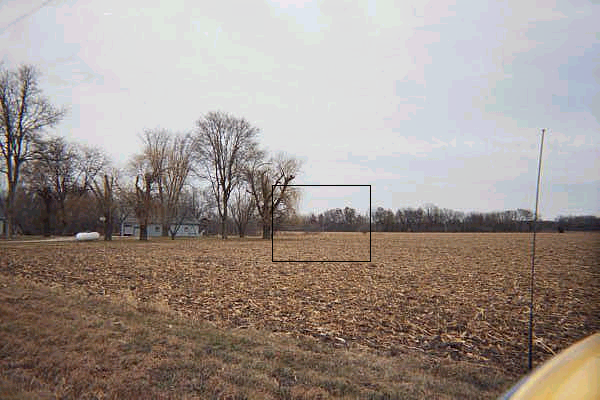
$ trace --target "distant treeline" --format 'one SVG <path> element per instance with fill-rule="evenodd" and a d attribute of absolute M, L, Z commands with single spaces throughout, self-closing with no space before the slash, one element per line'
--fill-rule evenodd
<path fill-rule="evenodd" d="M 371 230 L 375 232 L 530 232 L 533 228 L 533 219 L 534 214 L 531 210 L 521 209 L 491 212 L 471 212 L 467 213 L 438 207 L 433 205 L 416 208 L 405 208 L 394 211 L 382 207 L 372 210 Z M 360 214 L 356 209 L 346 207 L 343 209 L 339 208 L 331 209 L 319 214 L 300 215 L 290 218 L 275 228 L 281 230 L 306 231 L 325 231 L 329 232 L 344 231 L 369 231 L 369 216 Z M 593 216 L 562 216 L 553 221 L 537 220 L 537 231 L 587 231 L 600 230 L 600 218 Z"/>

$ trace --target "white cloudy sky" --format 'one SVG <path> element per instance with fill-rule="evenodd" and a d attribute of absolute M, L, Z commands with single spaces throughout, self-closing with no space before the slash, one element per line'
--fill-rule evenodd
<path fill-rule="evenodd" d="M 81 0 L 0 0 L 0 44 L 4 65 L 12 68 L 23 62 L 37 65 L 43 73 L 43 88 L 55 103 L 69 106 L 70 114 L 55 131 L 77 141 L 104 147 L 119 163 L 138 150 L 137 134 L 145 128 L 164 127 L 177 131 L 189 131 L 204 112 L 222 110 L 246 118 L 261 129 L 261 141 L 269 150 L 289 152 L 305 162 L 298 184 L 372 184 L 373 207 L 397 208 L 431 203 L 460 210 L 497 210 L 520 207 L 533 208 L 540 127 L 550 128 L 545 149 L 540 212 L 545 219 L 566 213 L 600 214 L 600 163 L 600 4 L 596 1 L 396 1 L 216 1 L 212 2 Z"/>

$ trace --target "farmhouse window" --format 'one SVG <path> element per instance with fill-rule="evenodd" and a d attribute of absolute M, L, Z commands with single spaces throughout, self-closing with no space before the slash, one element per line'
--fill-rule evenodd
<path fill-rule="evenodd" d="M 156 232 L 159 232 L 160 231 L 160 227 L 158 226 L 156 226 L 155 229 Z"/>

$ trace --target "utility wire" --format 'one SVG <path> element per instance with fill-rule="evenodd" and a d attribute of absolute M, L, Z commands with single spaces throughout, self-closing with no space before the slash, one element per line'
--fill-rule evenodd
<path fill-rule="evenodd" d="M 8 24 L 0 28 L 0 35 L 4 33 L 7 29 L 26 18 L 34 14 L 42 8 L 49 4 L 50 3 L 55 0 L 46 0 L 41 4 L 30 11 L 22 15 L 14 20 Z"/>

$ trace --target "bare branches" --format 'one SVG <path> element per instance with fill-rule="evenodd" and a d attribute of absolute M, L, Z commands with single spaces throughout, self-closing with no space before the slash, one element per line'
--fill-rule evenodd
<path fill-rule="evenodd" d="M 286 156 L 280 153 L 268 162 L 261 162 L 260 158 L 255 158 L 251 167 L 246 170 L 246 178 L 250 188 L 250 192 L 253 196 L 256 203 L 257 210 L 261 218 L 263 229 L 263 238 L 268 240 L 271 236 L 271 215 L 279 222 L 283 217 L 295 211 L 299 199 L 300 193 L 289 186 L 290 182 L 296 177 L 300 169 L 301 165 L 300 161 L 294 158 Z"/>
<path fill-rule="evenodd" d="M 102 173 L 108 173 L 111 165 L 111 162 L 105 152 L 98 148 L 81 145 L 77 147 L 77 155 L 76 159 L 78 175 L 76 181 L 81 191 L 89 189 L 93 191 L 98 187 L 97 182 L 98 177 L 103 175 Z M 116 170 L 112 170 L 110 175 L 116 176 Z"/>
<path fill-rule="evenodd" d="M 142 155 L 148 163 L 150 169 L 154 172 L 158 183 L 165 174 L 168 153 L 171 136 L 170 132 L 165 129 L 159 128 L 154 129 L 146 129 L 140 137 L 143 144 Z"/>
<path fill-rule="evenodd" d="M 194 138 L 194 144 L 195 160 L 198 166 L 197 175 L 201 178 L 208 180 L 216 200 L 218 213 L 221 219 L 222 238 L 227 238 L 226 226 L 229 198 L 234 188 L 238 186 L 244 178 L 244 172 L 250 156 L 256 152 L 257 144 L 255 139 L 259 131 L 243 118 L 236 118 L 228 114 L 220 112 L 210 112 L 197 121 L 197 132 Z"/>
<path fill-rule="evenodd" d="M 180 206 L 181 196 L 191 171 L 191 137 L 188 135 L 179 135 L 172 138 L 167 154 L 166 168 L 163 176 L 161 180 L 164 195 L 163 204 L 165 219 L 164 224 L 168 226 L 174 219 L 178 217 Z"/>
<path fill-rule="evenodd" d="M 6 175 L 8 186 L 8 193 L 6 201 L 6 207 L 8 219 L 8 236 L 12 236 L 12 229 L 16 188 L 18 184 L 22 164 L 31 159 L 33 155 L 32 145 L 38 134 L 46 127 L 55 126 L 64 116 L 67 110 L 55 108 L 42 94 L 38 86 L 38 73 L 33 66 L 23 65 L 16 71 L 5 70 L 0 64 L 0 153 L 4 161 L 0 171 Z"/>
<path fill-rule="evenodd" d="M 180 221 L 182 210 L 186 207 L 182 207 L 182 195 L 192 167 L 191 149 L 192 141 L 190 135 L 173 135 L 167 129 L 158 128 L 144 131 L 140 136 L 143 146 L 142 152 L 133 158 L 130 165 L 133 174 L 136 178 L 136 192 L 137 196 L 136 205 L 138 219 L 148 222 L 151 216 L 159 217 L 161 223 L 163 236 L 167 236 L 171 230 L 171 225 Z"/>
<path fill-rule="evenodd" d="M 151 213 L 152 197 L 152 186 L 155 181 L 155 175 L 151 172 L 146 172 L 142 175 L 138 174 L 136 177 L 135 186 L 136 199 L 135 208 L 135 212 L 140 224 L 140 240 L 148 240 L 147 229 Z"/>
<path fill-rule="evenodd" d="M 49 218 L 56 214 L 61 234 L 67 225 L 66 200 L 73 191 L 75 185 L 77 149 L 62 137 L 57 136 L 44 139 L 37 139 L 32 152 L 32 161 L 23 168 L 24 176 L 24 181 L 28 186 L 44 204 L 44 211 L 42 215 L 44 235 L 49 235 Z"/>
<path fill-rule="evenodd" d="M 244 189 L 239 185 L 233 193 L 231 204 L 229 206 L 231 214 L 238 231 L 239 237 L 244 237 L 249 222 L 256 212 L 256 203 L 254 198 L 245 187 Z"/>

